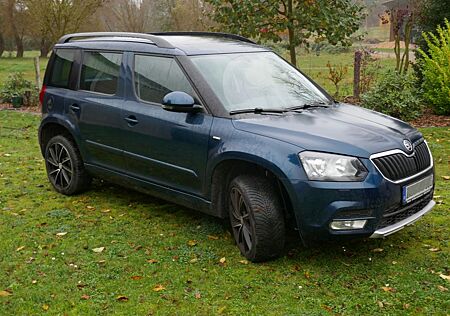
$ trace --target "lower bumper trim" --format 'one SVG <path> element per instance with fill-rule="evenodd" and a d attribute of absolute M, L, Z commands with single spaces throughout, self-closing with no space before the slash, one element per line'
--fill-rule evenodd
<path fill-rule="evenodd" d="M 382 238 L 392 234 L 406 227 L 407 226 L 411 225 L 418 220 L 427 213 L 432 210 L 436 203 L 432 200 L 420 211 L 405 219 L 394 224 L 375 231 L 370 237 L 371 238 Z"/>

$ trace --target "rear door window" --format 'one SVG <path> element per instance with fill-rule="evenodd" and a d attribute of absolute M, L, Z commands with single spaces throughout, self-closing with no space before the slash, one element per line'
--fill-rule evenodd
<path fill-rule="evenodd" d="M 55 51 L 53 63 L 51 76 L 47 85 L 57 87 L 65 88 L 69 88 L 70 77 L 72 69 L 75 56 L 75 50 L 69 49 L 59 49 Z"/>
<path fill-rule="evenodd" d="M 104 94 L 112 95 L 116 94 L 121 64 L 122 62 L 122 53 L 96 52 L 87 51 L 83 53 L 83 58 L 80 81 L 80 89 Z"/>
<path fill-rule="evenodd" d="M 149 102 L 161 104 L 164 97 L 167 94 L 174 91 L 181 91 L 195 97 L 194 90 L 180 67 L 173 58 L 141 55 L 135 55 L 135 74 L 134 72 L 135 90 L 137 95 L 141 100 Z"/>

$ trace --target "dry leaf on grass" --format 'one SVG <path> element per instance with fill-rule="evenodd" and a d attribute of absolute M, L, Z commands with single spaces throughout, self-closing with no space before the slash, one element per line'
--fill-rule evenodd
<path fill-rule="evenodd" d="M 430 248 L 429 251 L 434 252 L 438 252 L 441 250 L 438 248 Z"/>
<path fill-rule="evenodd" d="M 372 250 L 372 252 L 379 253 L 384 251 L 384 249 L 380 248 L 376 248 Z"/>
<path fill-rule="evenodd" d="M 189 240 L 187 243 L 188 245 L 192 247 L 197 245 L 197 241 L 195 240 Z"/>
<path fill-rule="evenodd" d="M 56 236 L 61 237 L 66 235 L 68 233 L 66 232 L 59 232 L 61 233 L 57 233 Z"/>
<path fill-rule="evenodd" d="M 90 298 L 90 296 L 86 294 L 83 294 L 81 297 L 82 300 L 89 300 Z"/>
<path fill-rule="evenodd" d="M 21 246 L 17 248 L 16 251 L 16 252 L 20 252 L 21 250 L 25 249 L 25 246 Z"/>
<path fill-rule="evenodd" d="M 222 257 L 219 261 L 219 263 L 224 264 L 226 262 L 226 258 L 224 257 Z"/>
<path fill-rule="evenodd" d="M 246 265 L 250 262 L 246 260 L 240 260 L 239 263 Z"/>
<path fill-rule="evenodd" d="M 93 248 L 92 251 L 96 253 L 100 253 L 104 251 L 105 247 L 99 247 L 97 248 Z"/>
<path fill-rule="evenodd" d="M 450 176 L 443 176 L 441 177 L 445 180 L 450 180 Z"/>
<path fill-rule="evenodd" d="M 119 301 L 123 302 L 127 302 L 129 300 L 128 297 L 127 297 L 123 295 L 118 295 L 116 299 Z"/>
<path fill-rule="evenodd" d="M 0 290 L 0 297 L 6 297 L 11 295 L 13 294 L 7 291 L 2 290 L 1 292 Z"/>
<path fill-rule="evenodd" d="M 447 288 L 443 286 L 439 285 L 437 286 L 438 288 L 441 292 L 445 292 L 448 291 L 448 288 Z"/>
<path fill-rule="evenodd" d="M 137 276 L 132 276 L 131 279 L 134 280 L 140 280 L 144 277 L 140 276 L 139 276 L 135 275 Z"/>
<path fill-rule="evenodd" d="M 208 239 L 213 240 L 217 240 L 220 238 L 218 236 L 212 235 L 208 235 L 208 237 L 207 235 Z"/>
<path fill-rule="evenodd" d="M 165 287 L 163 285 L 159 284 L 157 285 L 153 288 L 153 291 L 158 292 L 165 290 Z"/>
<path fill-rule="evenodd" d="M 439 278 L 440 277 L 445 280 L 450 281 L 450 276 L 449 275 L 439 274 Z"/>
<path fill-rule="evenodd" d="M 42 308 L 44 311 L 48 311 L 49 309 L 49 305 L 45 304 L 44 305 L 43 303 Z"/>
<path fill-rule="evenodd" d="M 387 286 L 384 286 L 382 287 L 383 291 L 388 292 L 395 292 L 395 289 L 391 287 Z"/>
<path fill-rule="evenodd" d="M 154 259 L 148 259 L 147 262 L 153 264 L 158 263 L 158 260 Z"/>

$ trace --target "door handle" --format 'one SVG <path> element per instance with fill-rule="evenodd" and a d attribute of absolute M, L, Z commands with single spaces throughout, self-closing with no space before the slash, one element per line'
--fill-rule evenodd
<path fill-rule="evenodd" d="M 137 124 L 138 124 L 139 121 L 137 119 L 134 115 L 131 115 L 127 117 L 126 116 L 125 121 L 127 121 L 128 125 L 133 126 Z"/>
<path fill-rule="evenodd" d="M 81 107 L 76 104 L 72 104 L 70 107 L 70 109 L 74 112 L 76 112 L 80 111 Z"/>

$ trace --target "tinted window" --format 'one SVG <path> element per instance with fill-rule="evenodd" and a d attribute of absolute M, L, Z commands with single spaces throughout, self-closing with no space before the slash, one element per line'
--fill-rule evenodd
<path fill-rule="evenodd" d="M 116 53 L 90 52 L 84 52 L 81 74 L 80 85 L 80 89 L 83 90 L 97 92 L 112 95 L 116 93 L 122 58 L 122 54 Z"/>
<path fill-rule="evenodd" d="M 164 96 L 169 93 L 175 91 L 180 91 L 185 92 L 192 96 L 195 96 L 194 92 L 188 80 L 179 66 L 173 58 L 158 57 L 152 56 L 145 56 L 135 55 L 135 86 L 136 92 L 139 98 L 145 101 L 157 103 L 161 103 Z"/>
<path fill-rule="evenodd" d="M 68 88 L 69 84 L 70 75 L 74 59 L 75 51 L 66 49 L 60 49 L 55 52 L 52 71 L 51 76 L 48 83 L 49 86 L 53 86 L 65 88 Z"/>

